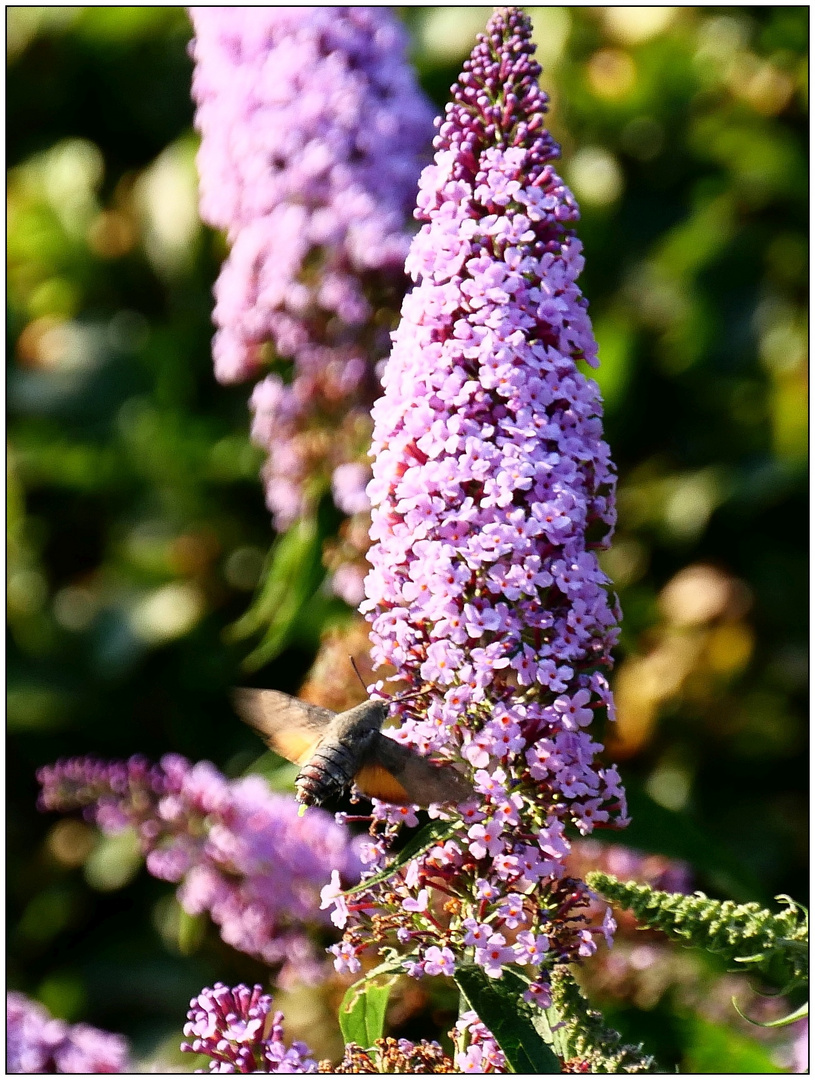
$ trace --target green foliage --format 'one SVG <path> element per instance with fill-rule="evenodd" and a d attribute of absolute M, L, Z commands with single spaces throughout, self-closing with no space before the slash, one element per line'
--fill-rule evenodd
<path fill-rule="evenodd" d="M 239 641 L 262 631 L 262 640 L 244 660 L 244 665 L 249 671 L 262 667 L 282 651 L 304 606 L 317 590 L 324 573 L 321 566 L 321 544 L 316 519 L 304 518 L 294 523 L 287 532 L 278 538 L 271 551 L 263 575 L 263 584 L 251 607 L 230 629 L 229 638 Z"/>
<path fill-rule="evenodd" d="M 733 855 L 726 846 L 711 839 L 690 815 L 661 805 L 635 783 L 628 783 L 626 789 L 631 823 L 622 835 L 610 832 L 597 833 L 599 842 L 614 844 L 624 841 L 626 845 L 638 851 L 656 853 L 687 862 L 721 890 L 743 899 L 751 899 L 762 894 L 761 885 L 738 858 Z"/>
<path fill-rule="evenodd" d="M 703 1074 L 721 1071 L 721 1062 L 727 1062 L 727 1071 L 737 1074 L 772 1074 L 786 1072 L 772 1058 L 767 1049 L 744 1035 L 723 1024 L 717 1024 L 696 1017 L 683 1021 L 682 1027 L 685 1050 L 685 1066 L 690 1072 Z"/>
<path fill-rule="evenodd" d="M 394 968 L 394 964 L 386 963 L 379 966 L 349 988 L 344 997 L 339 1012 L 339 1023 L 345 1044 L 353 1043 L 365 1049 L 373 1048 L 377 1040 L 383 1036 L 386 1009 L 391 991 L 401 972 L 401 968 Z"/>
<path fill-rule="evenodd" d="M 588 884 L 610 902 L 632 911 L 639 921 L 650 928 L 660 930 L 674 940 L 717 954 L 747 970 L 760 974 L 786 991 L 804 985 L 808 978 L 808 919 L 788 897 L 777 897 L 778 901 L 787 900 L 787 906 L 780 912 L 772 912 L 755 903 L 739 904 L 711 899 L 700 892 L 689 895 L 662 892 L 633 882 L 622 883 L 602 872 L 591 872 L 587 877 Z"/>

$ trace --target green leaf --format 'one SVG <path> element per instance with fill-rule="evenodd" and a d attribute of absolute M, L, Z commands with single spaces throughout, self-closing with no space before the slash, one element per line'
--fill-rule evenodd
<path fill-rule="evenodd" d="M 350 987 L 344 996 L 339 1012 L 339 1023 L 345 1043 L 354 1043 L 369 1050 L 383 1034 L 385 1014 L 391 989 L 403 971 L 400 963 L 389 961 L 376 968 Z"/>
<path fill-rule="evenodd" d="M 321 562 L 321 544 L 318 524 L 316 518 L 302 518 L 293 524 L 287 532 L 278 538 L 269 555 L 263 583 L 249 610 L 228 629 L 227 634 L 229 640 L 241 640 L 263 631 L 261 642 L 244 660 L 244 668 L 255 670 L 278 655 L 285 646 L 301 611 L 318 587 L 324 574 Z"/>
<path fill-rule="evenodd" d="M 765 1028 L 777 1028 L 786 1026 L 808 1017 L 808 1002 L 803 1003 L 800 1007 L 796 1009 L 782 1018 L 773 1021 L 765 1022 L 754 1021 L 741 1010 L 734 996 L 731 1000 L 734 1008 L 740 1017 L 754 1026 Z"/>
<path fill-rule="evenodd" d="M 808 920 L 808 908 L 804 905 L 796 901 L 787 894 L 778 894 L 773 898 L 780 904 L 785 903 L 790 907 L 800 911 Z"/>
<path fill-rule="evenodd" d="M 556 1006 L 552 1005 L 542 1011 L 543 1018 L 540 1022 L 536 1021 L 536 1028 L 542 1031 L 546 1042 L 551 1044 L 555 1053 L 560 1060 L 565 1060 L 573 1056 L 568 1039 L 567 1028 Z"/>
<path fill-rule="evenodd" d="M 524 1001 L 523 996 L 529 982 L 513 970 L 505 970 L 500 979 L 492 979 L 477 965 L 466 965 L 456 970 L 455 979 L 464 997 L 483 1023 L 489 1028 L 506 1057 L 508 1066 L 514 1073 L 557 1074 L 561 1072 L 560 1062 L 552 1047 L 555 1034 L 552 1030 L 549 1017 L 542 1011 Z"/>
<path fill-rule="evenodd" d="M 388 879 L 403 866 L 422 853 L 442 841 L 447 839 L 457 828 L 458 822 L 453 822 L 436 819 L 431 821 L 416 834 L 384 869 L 371 877 L 344 891 L 343 895 L 350 896 Z"/>

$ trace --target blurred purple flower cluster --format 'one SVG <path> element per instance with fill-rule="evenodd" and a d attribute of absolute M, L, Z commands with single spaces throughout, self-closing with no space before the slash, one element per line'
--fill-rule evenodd
<path fill-rule="evenodd" d="M 797 1074 L 809 1074 L 810 1044 L 808 1018 L 791 1025 L 792 1038 L 786 1054 L 790 1072 Z"/>
<path fill-rule="evenodd" d="M 43 1006 L 18 992 L 10 991 L 7 995 L 7 1032 L 6 1059 L 8 1072 L 13 1074 L 60 1073 L 120 1073 L 130 1069 L 127 1041 L 120 1035 L 109 1033 L 83 1023 L 71 1025 L 62 1020 L 53 1018 Z"/>
<path fill-rule="evenodd" d="M 406 298 L 383 380 L 385 391 L 375 407 L 372 547 L 363 610 L 372 623 L 373 660 L 393 667 L 421 696 L 397 707 L 405 719 L 398 736 L 424 753 L 466 764 L 481 798 L 463 809 L 463 826 L 366 898 L 370 909 L 386 892 L 401 903 L 400 941 L 411 946 L 410 972 L 445 972 L 471 959 L 496 978 L 507 963 L 531 965 L 543 975 L 529 990 L 533 1000 L 547 1001 L 545 969 L 554 962 L 592 955 L 599 932 L 609 940 L 614 924 L 608 912 L 601 927 L 586 926 L 586 886 L 566 878 L 567 824 L 582 832 L 626 823 L 625 796 L 617 769 L 596 763 L 601 746 L 588 731 L 596 715 L 615 715 L 607 678 L 620 613 L 596 554 L 608 545 L 615 521 L 615 473 L 602 432 L 599 387 L 578 369 L 578 360 L 596 365 L 596 347 L 584 300 L 576 283 L 584 261 L 571 227 L 578 217 L 576 202 L 551 165 L 560 152 L 544 126 L 547 96 L 540 90 L 529 19 L 515 8 L 494 14 L 455 87 L 435 141 L 436 157 L 422 175 L 417 215 L 424 223 L 406 262 L 418 285 Z M 357 911 L 336 954 L 338 967 L 354 969 L 367 938 Z M 443 925 L 429 887 L 456 898 L 459 906 Z M 381 806 L 375 814 L 387 821 L 405 820 L 404 812 Z"/>
<path fill-rule="evenodd" d="M 39 770 L 41 809 L 64 811 L 80 809 L 107 834 L 135 828 L 151 874 L 161 879 L 180 883 L 178 902 L 191 916 L 208 912 L 228 944 L 273 965 L 283 964 L 279 979 L 318 978 L 323 970 L 306 929 L 309 924 L 326 924 L 327 918 L 319 909 L 319 892 L 334 870 L 351 883 L 359 877 L 358 845 L 327 812 L 311 809 L 302 817 L 294 797 L 271 793 L 265 781 L 256 775 L 229 782 L 209 761 L 192 764 L 178 755 L 165 755 L 157 766 L 138 756 L 123 762 L 104 763 L 90 758 L 69 759 Z"/>
<path fill-rule="evenodd" d="M 582 878 L 591 870 L 601 870 L 623 881 L 635 881 L 650 885 L 653 889 L 686 894 L 692 892 L 694 875 L 691 866 L 683 860 L 662 855 L 639 851 L 621 844 L 610 844 L 587 838 L 573 843 L 571 853 L 567 861 L 568 869 L 572 876 Z"/>
<path fill-rule="evenodd" d="M 214 357 L 217 377 L 225 383 L 260 376 L 268 360 L 278 368 L 255 387 L 253 438 L 270 454 L 264 470 L 268 503 L 278 529 L 286 528 L 331 485 L 338 508 L 347 514 L 367 511 L 369 409 L 379 389 L 374 367 L 388 349 L 388 334 L 405 287 L 404 263 L 409 241 L 408 225 L 424 150 L 429 148 L 433 116 L 406 58 L 407 38 L 393 12 L 383 8 L 190 8 L 195 31 L 193 94 L 201 146 L 198 159 L 202 218 L 226 232 L 231 249 L 216 286 Z"/>
<path fill-rule="evenodd" d="M 191 1003 L 184 1035 L 192 1041 L 182 1043 L 181 1050 L 208 1056 L 210 1073 L 313 1073 L 318 1070 L 311 1051 L 304 1043 L 296 1041 L 286 1048 L 283 1038 L 283 1013 L 272 1011 L 273 1000 L 258 984 L 251 988 L 241 984 L 231 989 L 218 982 L 213 988 L 205 988 Z"/>

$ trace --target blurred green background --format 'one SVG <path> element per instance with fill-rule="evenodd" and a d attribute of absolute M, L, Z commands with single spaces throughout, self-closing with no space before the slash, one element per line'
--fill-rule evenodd
<path fill-rule="evenodd" d="M 263 978 L 263 970 L 210 935 L 193 955 L 181 955 L 172 915 L 172 887 L 148 878 L 134 852 L 101 840 L 82 824 L 37 813 L 35 769 L 62 756 L 182 753 L 237 774 L 257 756 L 258 744 L 234 719 L 227 700 L 250 646 L 224 633 L 249 606 L 273 537 L 257 473 L 262 458 L 248 441 L 247 387 L 218 387 L 209 356 L 211 291 L 225 244 L 198 221 L 187 17 L 179 8 L 31 8 L 7 10 L 8 254 L 8 983 L 44 1001 L 54 1014 L 126 1033 L 143 1059 L 177 1046 L 189 998 L 206 984 Z M 694 857 L 704 888 L 765 901 L 781 891 L 806 899 L 807 593 L 808 10 L 804 7 L 660 8 L 531 8 L 555 134 L 563 147 L 562 171 L 581 204 L 586 267 L 582 280 L 599 340 L 607 435 L 620 474 L 618 539 L 607 560 L 625 615 L 617 672 L 620 720 L 606 738 L 646 822 L 633 825 L 631 841 Z M 422 83 L 439 107 L 489 12 L 482 8 L 404 8 Z M 257 675 L 257 682 L 296 692 L 314 657 L 322 628 L 319 608 L 290 628 L 287 648 Z M 672 1029 L 667 1050 L 693 1065 L 691 1045 Z"/>

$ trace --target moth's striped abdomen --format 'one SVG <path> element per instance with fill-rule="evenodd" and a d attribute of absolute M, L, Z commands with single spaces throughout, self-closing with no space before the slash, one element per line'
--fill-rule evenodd
<path fill-rule="evenodd" d="M 302 768 L 295 781 L 298 800 L 305 805 L 319 805 L 332 796 L 338 794 L 350 786 L 360 765 L 359 754 L 353 753 L 341 743 L 318 746 L 311 760 Z"/>

